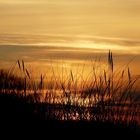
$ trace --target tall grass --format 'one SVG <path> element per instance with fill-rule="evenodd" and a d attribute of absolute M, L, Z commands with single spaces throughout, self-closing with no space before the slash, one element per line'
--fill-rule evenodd
<path fill-rule="evenodd" d="M 68 72 L 64 73 L 65 70 L 62 67 L 62 73 L 56 74 L 52 66 L 52 74 L 50 80 L 47 75 L 40 74 L 39 80 L 35 80 L 32 75 L 33 75 L 26 67 L 24 60 L 18 60 L 15 65 L 13 65 L 9 71 L 0 70 L 0 93 L 7 94 L 16 94 L 23 97 L 27 98 L 29 103 L 42 103 L 49 104 L 53 106 L 59 106 L 59 111 L 58 109 L 52 112 L 53 116 L 57 119 L 63 119 L 67 120 L 71 119 L 75 119 L 82 120 L 80 119 L 93 120 L 99 120 L 106 121 L 110 120 L 116 123 L 120 121 L 129 123 L 134 122 L 140 123 L 140 109 L 139 111 L 140 103 L 140 92 L 137 90 L 136 85 L 140 84 L 140 75 L 134 77 L 131 73 L 131 71 L 129 67 L 120 71 L 114 72 L 114 65 L 113 56 L 111 51 L 109 51 L 108 56 L 108 69 L 101 69 L 97 70 L 94 64 L 93 69 L 86 77 L 83 76 L 84 70 L 84 66 L 81 73 L 78 72 L 74 73 L 72 69 Z M 16 72 L 16 67 L 19 69 Z"/>

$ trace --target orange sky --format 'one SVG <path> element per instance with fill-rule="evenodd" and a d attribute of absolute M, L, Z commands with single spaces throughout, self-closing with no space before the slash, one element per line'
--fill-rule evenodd
<path fill-rule="evenodd" d="M 97 53 L 107 53 L 109 49 L 120 54 L 127 54 L 124 59 L 128 61 L 136 54 L 136 65 L 138 65 L 140 60 L 139 53 L 140 55 L 140 0 L 0 0 L 0 54 L 0 60 L 4 60 L 7 59 L 15 61 L 20 58 L 27 58 L 26 54 L 29 54 L 27 47 L 28 47 L 30 51 L 30 55 L 34 60 L 41 59 L 42 53 L 45 55 L 42 59 L 46 59 L 46 54 L 48 53 L 47 59 L 52 56 L 59 57 L 60 54 L 66 57 L 68 56 L 67 53 L 70 54 L 68 59 L 74 59 L 75 56 L 79 60 L 89 54 L 91 47 L 93 52 L 92 56 Z M 43 46 L 58 47 L 60 50 L 48 52 L 49 51 L 42 51 L 45 49 L 43 48 L 38 49 L 37 54 L 35 54 L 33 48 L 30 46 Z M 73 56 L 73 49 L 66 53 L 62 47 L 67 47 L 88 48 L 84 54 L 82 49 L 77 53 Z M 9 47 L 6 46 L 2 47 L 4 45 L 14 45 L 23 46 L 19 49 L 17 46 Z M 28 45 L 25 47 L 23 47 L 24 44 Z"/>
<path fill-rule="evenodd" d="M 130 39 L 136 41 L 140 39 L 140 1 L 138 0 L 80 0 L 0 0 L 0 20 L 1 18 L 0 27 L 0 34 L 16 34 L 14 33 L 22 34 L 54 34 L 83 35 L 110 37 L 125 38 Z"/>

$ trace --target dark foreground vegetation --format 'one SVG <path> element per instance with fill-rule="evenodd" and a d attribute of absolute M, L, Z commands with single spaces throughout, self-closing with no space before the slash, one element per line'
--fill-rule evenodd
<path fill-rule="evenodd" d="M 113 53 L 109 52 L 108 59 L 108 70 L 102 70 L 98 73 L 94 67 L 91 75 L 85 80 L 81 77 L 82 81 L 78 82 L 78 76 L 73 74 L 72 69 L 67 77 L 62 77 L 63 80 L 57 77 L 52 69 L 52 74 L 50 81 L 45 83 L 45 76 L 41 75 L 39 80 L 37 81 L 32 77 L 32 73 L 26 68 L 23 60 L 21 61 L 18 60 L 15 66 L 13 66 L 8 70 L 0 70 L 0 126 L 2 130 L 8 131 L 19 131 L 25 135 L 27 131 L 29 132 L 34 131 L 35 134 L 39 133 L 39 131 L 46 135 L 54 134 L 50 136 L 53 136 L 56 134 L 64 136 L 66 133 L 68 138 L 73 134 L 80 136 L 93 137 L 98 136 L 110 136 L 114 133 L 115 137 L 122 135 L 127 136 L 135 136 L 140 135 L 140 93 L 138 87 L 139 87 L 140 81 L 139 82 L 140 75 L 132 76 L 129 67 L 121 71 L 114 72 L 114 67 L 112 54 Z M 16 66 L 18 66 L 19 71 L 15 71 Z"/>
<path fill-rule="evenodd" d="M 69 138 L 73 136 L 78 137 L 92 138 L 97 137 L 99 138 L 103 136 L 104 138 L 107 137 L 112 137 L 112 135 L 115 135 L 115 137 L 120 137 L 121 139 L 124 135 L 126 137 L 125 138 L 130 136 L 134 138 L 140 135 L 140 129 L 139 125 L 136 124 L 138 123 L 129 123 L 129 124 L 121 122 L 115 123 L 111 121 L 93 121 L 81 120 L 77 121 L 69 120 L 58 120 L 54 118 L 45 118 L 47 117 L 45 116 L 50 114 L 45 114 L 46 110 L 44 109 L 48 109 L 48 106 L 50 106 L 50 111 L 57 108 L 57 107 L 48 104 L 44 104 L 28 103 L 27 99 L 20 96 L 8 94 L 0 94 L 0 109 L 1 113 L 0 118 L 0 126 L 1 130 L 5 130 L 7 133 L 10 132 L 15 132 L 24 135 L 33 133 L 34 137 L 37 134 L 45 135 L 47 137 L 54 137 L 56 136 L 60 138 L 61 137 L 65 138 L 65 135 L 69 136 Z M 62 108 L 68 111 L 70 109 L 67 105 Z"/>

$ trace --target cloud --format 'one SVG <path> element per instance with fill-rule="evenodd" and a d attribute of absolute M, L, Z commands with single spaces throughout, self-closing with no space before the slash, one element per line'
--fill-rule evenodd
<path fill-rule="evenodd" d="M 123 47 L 125 46 L 130 47 L 140 47 L 140 42 L 139 40 L 135 40 L 126 38 L 106 37 L 98 36 L 80 35 L 75 35 L 57 34 L 40 35 L 18 34 L 1 34 L 0 37 L 0 44 L 5 44 L 13 45 L 11 44 L 24 45 L 37 45 L 44 46 L 47 44 L 53 45 L 54 43 L 54 47 L 55 46 L 59 45 L 58 46 L 62 45 L 63 47 L 65 46 L 69 46 L 70 44 L 71 48 L 74 44 L 80 45 L 80 43 L 83 44 L 98 44 L 115 45 L 119 45 Z M 76 47 L 75 45 L 74 47 Z"/>

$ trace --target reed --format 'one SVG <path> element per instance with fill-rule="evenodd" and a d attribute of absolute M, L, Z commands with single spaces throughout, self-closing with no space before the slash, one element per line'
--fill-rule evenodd
<path fill-rule="evenodd" d="M 49 82 L 45 83 L 46 75 L 40 74 L 39 82 L 35 80 L 32 75 L 26 67 L 24 60 L 18 60 L 16 63 L 20 72 L 20 75 L 14 74 L 15 64 L 9 71 L 0 70 L 0 93 L 9 94 L 14 94 L 21 95 L 26 98 L 27 98 L 29 103 L 33 103 L 37 104 L 42 103 L 48 104 L 56 106 L 59 106 L 60 110 L 56 114 L 55 110 L 53 116 L 57 119 L 63 119 L 62 111 L 61 108 L 62 108 L 64 112 L 64 116 L 65 120 L 70 120 L 76 118 L 79 120 L 95 120 L 93 121 L 99 120 L 106 121 L 110 120 L 116 123 L 120 121 L 124 121 L 128 123 L 136 121 L 140 123 L 140 109 L 139 111 L 140 104 L 140 100 L 139 91 L 135 88 L 137 83 L 139 85 L 140 74 L 136 78 L 132 75 L 129 67 L 120 71 L 119 70 L 120 75 L 114 71 L 114 67 L 113 56 L 112 52 L 109 49 L 108 58 L 108 69 L 100 69 L 100 72 L 98 72 L 95 65 L 93 65 L 93 70 L 88 74 L 86 78 L 83 77 L 84 69 L 85 65 L 82 70 L 82 75 L 78 71 L 75 73 L 71 70 L 65 74 L 62 67 L 62 73 L 56 74 L 52 66 L 52 75 Z M 125 74 L 127 76 L 127 80 L 126 78 Z M 61 116 L 60 118 L 59 113 Z"/>

